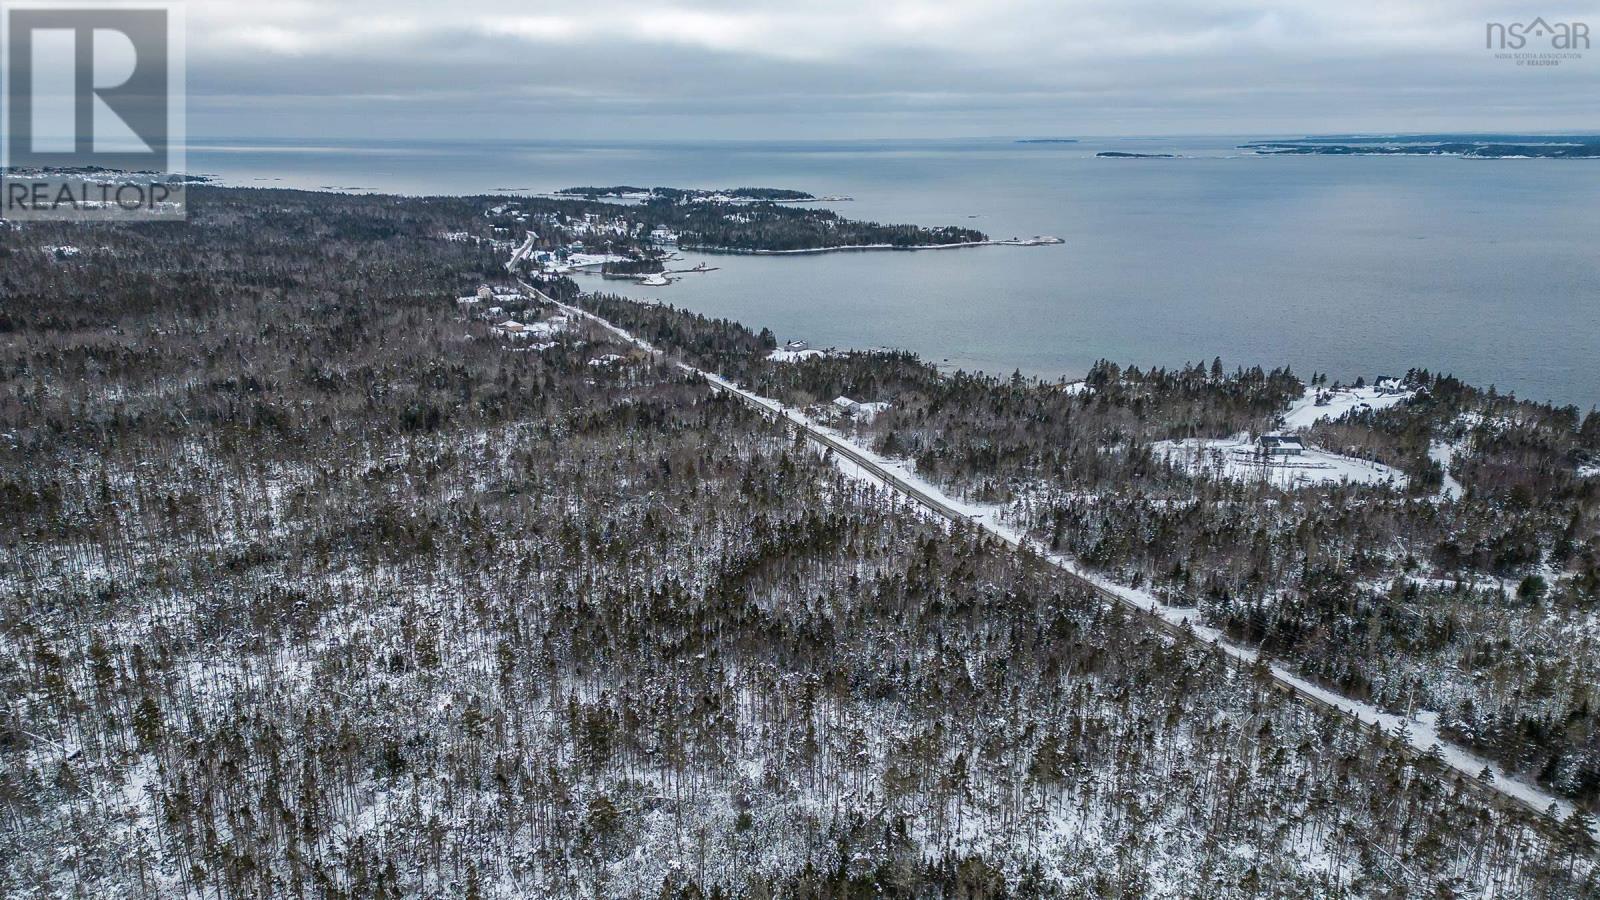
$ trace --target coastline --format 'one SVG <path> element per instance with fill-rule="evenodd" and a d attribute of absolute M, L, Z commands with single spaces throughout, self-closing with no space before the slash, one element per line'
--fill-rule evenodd
<path fill-rule="evenodd" d="M 1414 760 L 1432 760 L 1457 772 L 1458 783 L 1520 805 L 1549 825 L 1571 816 L 1576 805 L 1441 733 L 1437 710 L 1388 712 L 1374 703 L 1342 693 L 1273 660 L 1266 650 L 1233 640 L 1223 630 L 1199 623 L 1195 607 L 1173 606 L 1147 589 L 1121 583 L 1067 555 L 1035 547 L 1027 528 L 1006 518 L 1004 507 L 972 502 L 918 475 L 913 463 L 883 455 L 811 417 L 804 409 L 794 408 L 681 358 L 671 363 L 778 421 L 788 421 L 815 442 L 837 452 L 834 462 L 847 476 L 864 479 L 901 495 L 929 514 L 961 526 L 972 525 L 1018 551 L 1036 550 L 1046 563 L 1108 601 L 1147 617 L 1152 625 L 1179 640 L 1194 641 L 1218 650 L 1243 671 L 1261 668 L 1279 688 L 1314 707 L 1339 715 Z M 586 319 L 650 356 L 665 359 L 667 354 L 626 328 L 576 303 L 562 303 L 520 279 L 518 286 L 571 317 Z M 1304 398 L 1290 406 L 1288 417 L 1311 415 L 1311 423 L 1328 415 L 1311 407 Z M 1084 379 L 1063 386 L 1073 394 L 1092 389 Z M 829 353 L 807 350 L 796 354 Z"/>
<path fill-rule="evenodd" d="M 1063 239 L 1050 236 L 1037 236 L 1029 239 L 1015 239 L 974 241 L 943 244 L 905 245 L 881 244 L 857 245 L 779 250 L 732 248 L 684 245 L 681 249 L 703 253 L 751 255 L 805 255 L 841 252 L 878 251 L 907 251 L 940 250 L 988 246 L 1046 246 L 1066 243 Z"/>

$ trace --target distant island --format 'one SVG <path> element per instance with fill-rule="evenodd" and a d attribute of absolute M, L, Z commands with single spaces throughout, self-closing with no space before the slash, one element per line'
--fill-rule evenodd
<path fill-rule="evenodd" d="M 1074 144 L 1078 143 L 1078 139 L 1047 138 L 1042 139 L 1018 139 L 1014 143 L 1023 144 Z"/>
<path fill-rule="evenodd" d="M 1559 159 L 1600 158 L 1600 135 L 1477 135 L 1445 134 L 1438 135 L 1336 136 L 1246 143 L 1238 147 L 1259 155 L 1431 156 L 1447 156 L 1484 159 L 1540 158 Z"/>
<path fill-rule="evenodd" d="M 1138 153 L 1115 151 L 1103 151 L 1096 154 L 1096 158 L 1127 159 L 1171 159 L 1176 157 L 1172 154 L 1160 153 L 1151 154 L 1149 153 Z"/>

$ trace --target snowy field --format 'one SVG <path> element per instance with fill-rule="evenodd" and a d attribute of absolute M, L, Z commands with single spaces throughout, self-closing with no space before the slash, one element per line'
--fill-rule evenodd
<path fill-rule="evenodd" d="M 1369 409 L 1379 410 L 1391 407 L 1409 400 L 1416 395 L 1414 390 L 1382 391 L 1375 387 L 1330 389 L 1307 386 L 1303 396 L 1292 403 L 1283 420 L 1283 430 L 1296 431 L 1308 428 L 1322 420 L 1334 420 L 1352 411 Z"/>
<path fill-rule="evenodd" d="M 1154 452 L 1163 461 L 1182 467 L 1188 472 L 1241 481 L 1269 481 L 1280 487 L 1291 488 L 1329 483 L 1389 485 L 1399 488 L 1407 485 L 1407 477 L 1398 470 L 1380 464 L 1310 448 L 1298 456 L 1264 460 L 1247 434 L 1227 439 L 1191 439 L 1183 441 L 1164 441 L 1155 445 Z"/>
<path fill-rule="evenodd" d="M 775 363 L 790 363 L 826 355 L 826 351 L 815 349 L 810 349 L 794 351 L 779 349 L 768 354 L 767 359 Z"/>

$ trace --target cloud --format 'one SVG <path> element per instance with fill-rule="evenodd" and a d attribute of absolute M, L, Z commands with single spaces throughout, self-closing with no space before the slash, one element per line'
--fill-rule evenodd
<path fill-rule="evenodd" d="M 775 118 L 796 134 L 855 134 L 873 116 L 905 133 L 948 134 L 954 128 L 1002 133 L 1207 130 L 1216 133 L 1315 129 L 1316 121 L 1368 121 L 1372 129 L 1400 130 L 1444 116 L 1492 129 L 1513 109 L 1521 128 L 1547 111 L 1550 128 L 1593 127 L 1574 95 L 1591 96 L 1600 76 L 1600 51 L 1555 70 L 1518 71 L 1482 49 L 1484 22 L 1507 18 L 1498 2 L 1414 0 L 1376 4 L 1336 4 L 1324 0 L 1180 2 L 1176 0 L 996 0 L 988 3 L 900 0 L 870 5 L 840 0 L 648 3 L 601 0 L 566 6 L 471 0 L 313 3 L 212 0 L 190 8 L 190 91 L 197 130 L 249 134 L 242 110 L 311 122 L 324 115 L 328 134 L 412 127 L 418 117 L 511 135 L 531 116 L 591 135 L 636 128 L 646 119 L 660 136 L 711 130 L 738 137 L 737 116 L 750 116 L 750 136 L 769 135 Z M 1545 18 L 1582 19 L 1582 8 L 1541 5 Z"/>

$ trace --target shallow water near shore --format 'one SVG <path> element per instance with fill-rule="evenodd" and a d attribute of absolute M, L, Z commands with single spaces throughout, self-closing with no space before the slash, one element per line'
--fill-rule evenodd
<path fill-rule="evenodd" d="M 1472 160 L 1427 157 L 1249 156 L 1235 149 L 1243 138 L 1085 140 L 1076 144 L 1019 144 L 1009 140 L 679 144 L 199 141 L 190 151 L 190 168 L 238 185 L 439 194 L 545 191 L 584 183 L 713 187 L 770 186 L 855 198 L 831 207 L 854 219 L 975 227 L 998 239 L 1055 234 L 1065 245 L 784 256 L 685 255 L 684 269 L 703 262 L 720 268 L 661 288 L 586 278 L 584 286 L 668 302 L 823 346 L 908 348 L 935 362 L 993 372 L 1076 377 L 1100 357 L 1148 367 L 1222 358 L 1226 366 L 1284 366 L 1350 380 L 1425 367 L 1538 400 L 1600 407 L 1600 251 L 1600 160 Z M 1100 159 L 1101 150 L 1177 154 L 1175 159 Z"/>

